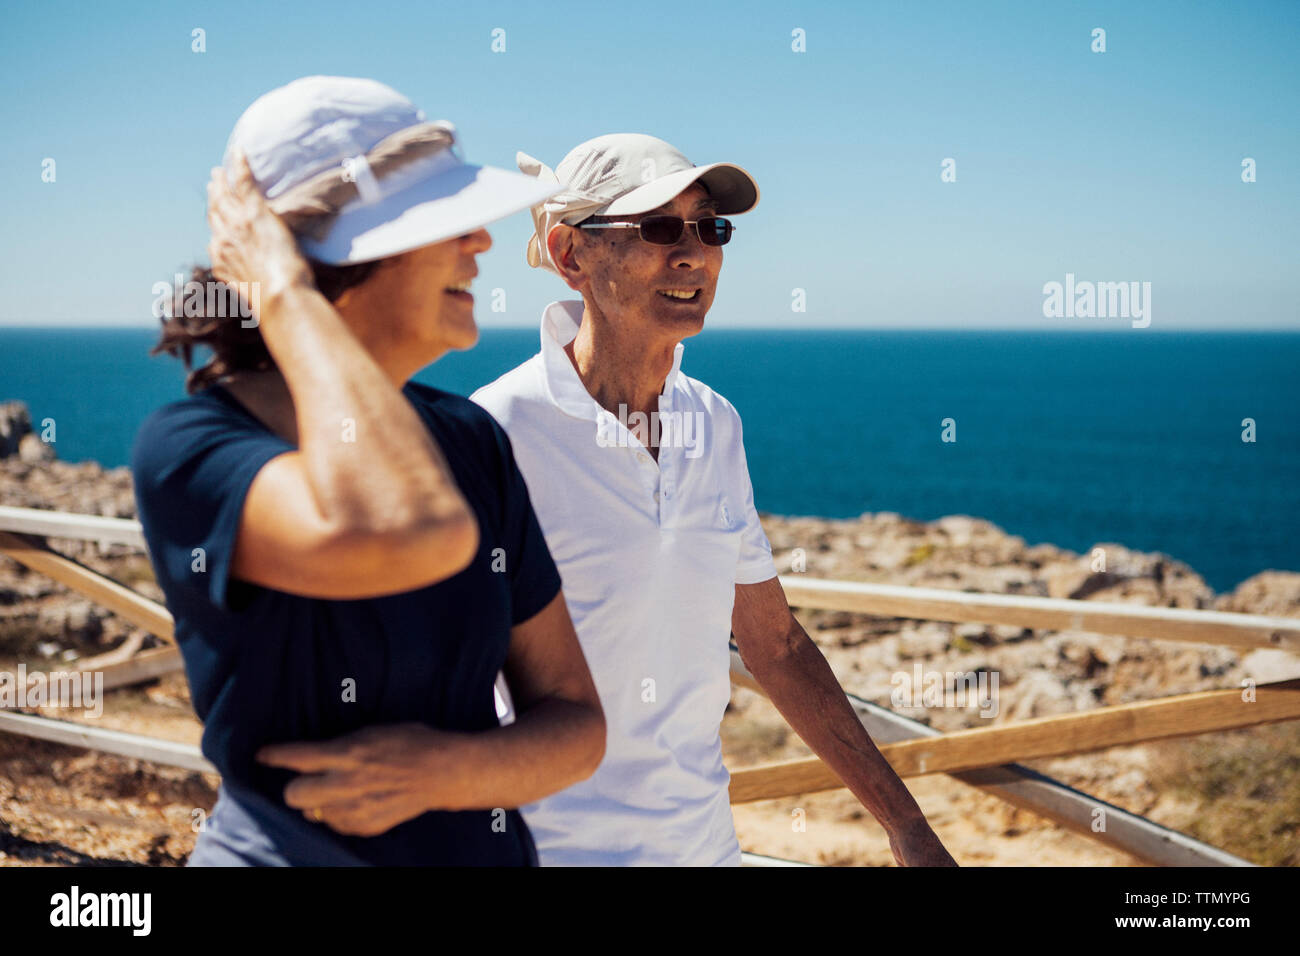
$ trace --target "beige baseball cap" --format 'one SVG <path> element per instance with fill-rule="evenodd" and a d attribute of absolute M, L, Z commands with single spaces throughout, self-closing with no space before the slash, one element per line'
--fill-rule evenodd
<path fill-rule="evenodd" d="M 554 170 L 522 151 L 515 157 L 521 171 L 544 182 L 562 184 L 562 192 L 531 208 L 536 229 L 527 246 L 528 264 L 556 271 L 546 250 L 545 238 L 557 224 L 575 224 L 591 216 L 632 215 L 658 208 L 698 181 L 708 189 L 720 215 L 734 215 L 751 210 L 758 202 L 760 192 L 752 176 L 741 167 L 731 163 L 693 164 L 678 150 L 663 140 L 645 134 L 623 133 L 605 135 L 586 141 L 570 151 Z"/>

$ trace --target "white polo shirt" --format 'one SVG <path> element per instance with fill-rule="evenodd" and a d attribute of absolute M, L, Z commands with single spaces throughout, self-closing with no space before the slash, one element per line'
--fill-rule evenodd
<path fill-rule="evenodd" d="M 722 762 L 719 729 L 730 695 L 728 643 L 736 584 L 759 583 L 777 576 L 769 545 L 756 513 L 742 441 L 741 419 L 732 405 L 704 384 L 679 372 L 684 346 L 679 343 L 657 407 L 666 426 L 657 463 L 635 436 L 588 394 L 565 350 L 583 319 L 582 301 L 554 302 L 543 312 L 540 353 L 470 396 L 501 422 L 509 437 L 544 534 L 561 574 L 567 605 L 599 692 L 607 723 L 606 756 L 594 776 L 523 810 L 544 865 L 739 865 L 740 857 L 728 800 L 728 773 Z"/>

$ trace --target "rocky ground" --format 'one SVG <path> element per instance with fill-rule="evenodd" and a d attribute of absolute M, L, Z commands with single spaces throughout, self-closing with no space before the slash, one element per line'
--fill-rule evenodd
<path fill-rule="evenodd" d="M 889 706 L 893 675 L 919 660 L 926 671 L 996 671 L 999 675 L 999 723 L 1205 689 L 1300 677 L 1300 657 L 1280 651 L 1253 651 L 1137 639 L 802 611 L 797 614 L 848 691 Z M 763 516 L 779 569 L 814 577 L 1300 617 L 1300 574 L 1266 570 L 1219 596 L 1188 566 L 1164 555 L 1140 553 L 1103 541 L 1081 556 L 1049 545 L 1030 546 L 986 521 L 958 515 L 923 524 L 886 512 L 847 521 Z M 0 734 L 0 865 L 182 864 L 193 843 L 196 822 L 215 800 L 215 778 Z M 1300 726 L 1295 722 L 1030 763 L 1036 770 L 1263 865 L 1300 865 Z M 958 862 L 967 865 L 1134 865 L 1134 860 L 941 775 L 909 779 L 909 787 Z M 0 668 L 58 669 L 125 645 L 152 647 L 156 641 L 91 602 L 0 555 Z M 737 806 L 734 817 L 742 846 L 755 852 L 824 864 L 893 865 L 884 831 L 846 791 Z M 0 459 L 0 504 L 134 518 L 129 470 L 51 461 L 29 445 L 25 454 Z M 180 674 L 109 694 L 97 725 L 196 743 L 200 734 Z M 809 753 L 769 704 L 753 692 L 736 690 L 723 727 L 724 753 L 732 769 Z M 53 540 L 52 547 L 158 601 L 162 598 L 145 557 L 123 546 Z M 905 708 L 902 713 L 942 730 L 988 724 L 975 708 Z M 795 809 L 802 810 L 805 829 L 794 827 Z"/>

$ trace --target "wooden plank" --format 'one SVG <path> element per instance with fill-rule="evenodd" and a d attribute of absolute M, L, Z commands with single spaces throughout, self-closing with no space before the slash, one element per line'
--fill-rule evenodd
<path fill-rule="evenodd" d="M 183 657 L 176 646 L 169 646 L 142 651 L 132 657 L 116 663 L 96 668 L 78 668 L 84 670 L 98 671 L 103 674 L 103 691 L 120 688 L 155 679 L 184 669 Z"/>
<path fill-rule="evenodd" d="M 65 674 L 72 673 L 92 674 L 99 673 L 102 677 L 101 691 L 106 692 L 159 678 L 185 669 L 180 650 L 173 645 L 144 651 L 111 663 L 95 663 L 96 658 L 79 662 L 73 671 L 42 672 L 46 677 L 46 686 L 55 686 L 50 677 L 51 673 Z M 0 711 L 20 708 L 16 701 L 9 709 L 0 703 Z M 28 671 L 28 678 L 39 672 Z M 99 655 L 101 659 L 108 655 Z"/>
<path fill-rule="evenodd" d="M 957 773 L 952 776 L 1097 841 L 1129 853 L 1142 860 L 1159 865 L 1192 866 L 1251 866 L 1248 862 L 1062 784 L 1027 768 L 1014 765 Z M 0 731 L 129 756 L 206 772 L 216 772 L 193 746 L 25 715 L 0 713 Z M 850 695 L 851 703 L 867 712 L 859 712 L 867 729 L 883 716 L 883 732 L 872 736 L 907 734 L 940 736 L 930 728 Z M 1093 827 L 1098 812 L 1104 813 L 1105 827 L 1099 830 Z"/>
<path fill-rule="evenodd" d="M 130 733 L 23 714 L 0 712 L 0 731 L 72 746 L 76 746 L 200 772 L 217 773 L 216 768 L 203 757 L 197 746 Z"/>
<path fill-rule="evenodd" d="M 1020 760 L 1085 753 L 1109 748 L 1300 718 L 1300 679 L 1256 686 L 1254 702 L 1243 701 L 1241 688 L 1199 692 L 1070 714 L 1031 719 L 1002 726 L 962 730 L 930 738 L 885 744 L 878 748 L 901 777 L 984 768 Z M 845 785 L 831 768 L 815 757 L 754 767 L 731 775 L 732 804 L 839 788 Z"/>
<path fill-rule="evenodd" d="M 780 579 L 792 607 L 846 611 L 889 617 L 1016 626 L 1049 630 L 1070 630 L 1252 648 L 1287 648 L 1300 651 L 1300 619 L 1204 610 L 1147 607 L 1139 605 L 966 592 L 941 589 L 813 579 L 798 575 L 783 575 Z M 139 521 L 93 515 L 70 514 L 48 510 L 0 506 L 0 535 L 3 531 L 127 544 L 146 549 Z"/>
<path fill-rule="evenodd" d="M 1066 630 L 1248 648 L 1282 648 L 1300 652 L 1300 619 L 1204 610 L 1147 607 L 1139 605 L 954 591 L 941 589 L 810 579 L 797 575 L 779 577 L 791 607 L 845 611 L 888 617 L 1017 626 L 1042 630 Z"/>
<path fill-rule="evenodd" d="M 42 544 L 22 536 L 0 532 L 0 551 L 31 568 L 93 599 L 141 627 L 169 641 L 174 641 L 174 624 L 171 614 L 166 608 L 74 561 L 49 549 Z M 110 658 L 114 652 L 81 662 L 76 670 L 102 673 L 105 691 L 153 679 L 183 669 L 183 661 L 178 650 L 173 646 L 145 651 L 118 661 L 103 663 L 103 658 Z M 35 509 L 5 508 L 0 511 L 27 512 Z M 8 521 L 11 525 L 17 523 L 10 514 Z"/>
<path fill-rule="evenodd" d="M 108 651 L 95 655 L 78 659 L 76 665 L 77 670 L 100 670 L 130 659 L 142 649 L 143 643 L 147 635 L 143 630 L 136 628 L 131 631 L 119 646 Z"/>
<path fill-rule="evenodd" d="M 55 686 L 55 681 L 50 678 L 51 673 L 64 674 L 75 673 L 93 675 L 97 672 L 103 676 L 100 691 L 105 692 L 158 678 L 184 669 L 184 663 L 179 649 L 173 646 L 145 650 L 130 658 L 104 666 L 79 666 L 72 671 L 40 672 L 46 674 L 46 687 Z M 0 712 L 19 709 L 19 704 L 16 700 L 10 708 L 0 704 Z M 38 671 L 28 671 L 28 680 L 32 677 Z"/>
<path fill-rule="evenodd" d="M 1008 764 L 998 767 L 952 773 L 954 779 L 1029 812 L 1088 839 L 1127 854 L 1143 862 L 1159 866 L 1207 866 L 1242 867 L 1254 864 L 1086 793 L 1020 764 Z M 941 736 L 938 730 L 852 694 L 845 695 L 863 725 L 877 744 L 911 739 Z M 731 655 L 732 682 L 766 696 L 760 685 L 750 676 L 733 644 Z"/>
<path fill-rule="evenodd" d="M 174 622 L 171 613 L 163 606 L 63 555 L 57 554 L 36 540 L 0 530 L 0 552 L 78 592 L 149 632 L 170 642 L 174 642 Z"/>
<path fill-rule="evenodd" d="M 144 632 L 137 629 L 117 648 L 108 652 L 79 660 L 76 665 L 76 670 L 84 672 L 99 672 L 103 678 L 103 690 L 109 690 L 153 679 L 183 670 L 184 662 L 178 648 L 174 645 L 140 651 L 140 646 L 145 636 Z"/>
<path fill-rule="evenodd" d="M 145 542 L 140 523 L 135 520 L 101 516 L 69 513 L 40 509 L 0 506 L 0 530 L 33 535 L 131 545 L 144 550 Z"/>

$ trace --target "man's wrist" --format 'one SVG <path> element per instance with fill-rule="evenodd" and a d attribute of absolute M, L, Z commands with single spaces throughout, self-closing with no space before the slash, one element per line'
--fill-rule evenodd
<path fill-rule="evenodd" d="M 929 829 L 929 824 L 924 815 L 918 810 L 914 813 L 902 814 L 880 821 L 884 829 L 891 835 L 903 835 Z"/>

